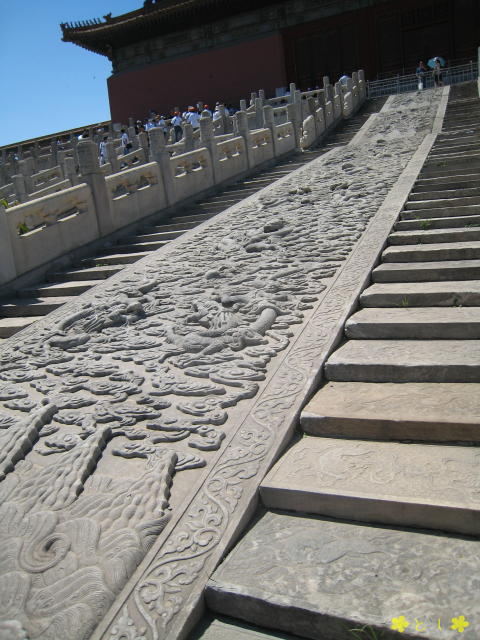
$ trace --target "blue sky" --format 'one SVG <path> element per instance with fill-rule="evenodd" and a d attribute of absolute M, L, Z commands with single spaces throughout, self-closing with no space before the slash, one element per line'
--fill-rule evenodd
<path fill-rule="evenodd" d="M 116 16 L 143 6 L 142 0 L 0 0 L 0 77 L 1 87 L 0 110 L 0 146 L 14 142 L 104 120 L 110 119 L 106 81 L 111 72 L 111 63 L 107 58 L 90 52 L 75 45 L 61 41 L 60 23 L 101 17 L 109 12 Z"/>

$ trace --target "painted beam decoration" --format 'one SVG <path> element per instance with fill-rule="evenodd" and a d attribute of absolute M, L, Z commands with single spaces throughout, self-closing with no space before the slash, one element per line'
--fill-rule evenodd
<path fill-rule="evenodd" d="M 310 374 L 315 344 L 322 336 L 321 300 L 390 189 L 428 131 L 435 116 L 439 95 L 420 96 L 413 109 L 408 95 L 394 98 L 387 113 L 378 115 L 364 144 L 336 149 L 159 250 L 2 344 L 0 353 L 0 637 L 37 640 L 84 640 L 93 636 L 119 640 L 126 637 L 155 639 L 174 637 L 199 598 L 210 569 L 209 560 L 227 532 L 231 536 L 246 509 L 244 489 L 247 483 L 259 483 L 273 442 L 282 441 L 283 417 L 295 403 L 300 404 L 306 379 Z M 315 313 L 316 340 L 302 351 L 302 332 Z M 290 366 L 286 357 L 297 344 L 296 366 Z M 267 395 L 274 379 L 277 392 Z"/>

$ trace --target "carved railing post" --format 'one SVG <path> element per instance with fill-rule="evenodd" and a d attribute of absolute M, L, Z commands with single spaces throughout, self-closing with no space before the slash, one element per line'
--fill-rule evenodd
<path fill-rule="evenodd" d="M 146 132 L 145 131 L 141 131 L 137 136 L 137 147 L 143 149 L 145 157 L 145 161 L 147 162 L 149 157 L 148 136 Z"/>
<path fill-rule="evenodd" d="M 79 182 L 79 178 L 76 172 L 75 167 L 75 162 L 73 158 L 67 156 L 64 163 L 64 178 L 70 181 L 71 186 L 76 186 Z"/>
<path fill-rule="evenodd" d="M 184 146 L 182 151 L 186 152 L 194 150 L 194 146 L 193 128 L 191 124 L 187 122 L 183 126 L 183 134 L 182 141 Z"/>
<path fill-rule="evenodd" d="M 200 134 L 201 146 L 204 146 L 208 149 L 212 166 L 213 177 L 214 185 L 219 181 L 218 174 L 218 151 L 217 144 L 215 140 L 214 129 L 212 120 L 209 116 L 200 118 Z"/>
<path fill-rule="evenodd" d="M 333 101 L 334 113 L 335 121 L 342 117 L 343 109 L 343 95 L 341 85 L 338 81 L 334 86 L 334 94 Z"/>
<path fill-rule="evenodd" d="M 27 191 L 25 183 L 25 177 L 20 174 L 12 176 L 12 182 L 14 186 L 15 195 L 17 200 L 21 203 L 27 202 L 28 198 Z"/>
<path fill-rule="evenodd" d="M 16 274 L 16 270 L 9 225 L 5 208 L 0 203 L 0 284 L 3 284 L 15 278 Z"/>
<path fill-rule="evenodd" d="M 104 175 L 100 168 L 98 157 L 98 149 L 96 144 L 88 140 L 81 140 L 77 146 L 79 165 L 81 180 L 87 183 L 91 188 L 96 214 L 99 231 L 102 236 L 111 233 L 115 228 L 112 203 L 111 197 L 108 191 Z"/>
<path fill-rule="evenodd" d="M 235 130 L 238 134 L 244 138 L 245 142 L 246 153 L 247 159 L 248 168 L 252 168 L 254 166 L 254 162 L 252 145 L 251 134 L 249 129 L 247 112 L 243 111 L 238 111 L 234 117 L 234 126 Z"/>
<path fill-rule="evenodd" d="M 296 86 L 295 83 L 290 83 L 289 86 L 289 90 L 288 103 L 293 103 L 295 99 Z"/>
<path fill-rule="evenodd" d="M 134 126 L 129 126 L 128 129 L 128 136 L 129 140 L 132 145 L 131 151 L 132 150 L 136 150 L 138 147 L 138 143 L 136 131 Z"/>
<path fill-rule="evenodd" d="M 247 107 L 247 104 L 245 99 L 241 99 L 239 103 L 239 110 L 242 111 L 246 111 Z"/>
<path fill-rule="evenodd" d="M 263 101 L 262 99 L 257 97 L 255 100 L 255 129 L 259 129 L 263 127 Z"/>
<path fill-rule="evenodd" d="M 163 181 L 166 199 L 168 205 L 172 205 L 176 200 L 176 195 L 174 181 L 171 168 L 170 155 L 165 146 L 165 138 L 163 129 L 159 127 L 154 128 L 149 130 L 148 134 L 150 141 L 150 157 L 151 161 L 155 161 L 159 166 Z"/>
<path fill-rule="evenodd" d="M 120 169 L 120 163 L 118 159 L 117 153 L 116 151 L 117 143 L 113 141 L 106 142 L 106 150 L 107 162 L 111 164 L 112 173 L 117 173 Z"/>
<path fill-rule="evenodd" d="M 273 148 L 275 157 L 277 156 L 278 144 L 274 119 L 274 114 L 273 107 L 269 105 L 263 106 L 263 120 L 264 118 L 263 126 L 269 129 L 271 133 Z"/>
<path fill-rule="evenodd" d="M 301 105 L 298 101 L 287 105 L 288 120 L 292 123 L 294 133 L 295 143 L 295 149 L 299 150 L 300 148 L 301 129 L 302 125 L 301 110 Z"/>
<path fill-rule="evenodd" d="M 28 194 L 34 191 L 32 175 L 33 171 L 33 158 L 27 158 L 27 159 L 19 161 L 19 173 L 23 176 L 24 180 L 24 185 L 25 189 Z"/>

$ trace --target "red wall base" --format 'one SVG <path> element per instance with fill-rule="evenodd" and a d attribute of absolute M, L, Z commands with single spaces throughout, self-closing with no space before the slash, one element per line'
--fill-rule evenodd
<path fill-rule="evenodd" d="M 126 123 L 130 116 L 141 119 L 152 109 L 158 112 L 168 114 L 173 107 L 178 106 L 182 109 L 201 100 L 210 105 L 218 101 L 232 103 L 238 108 L 238 99 L 243 98 L 249 99 L 251 90 L 265 89 L 268 95 L 273 95 L 275 88 L 287 85 L 282 38 L 279 34 L 265 38 L 206 52 L 183 58 L 112 76 L 108 80 L 109 97 L 112 121 Z"/>

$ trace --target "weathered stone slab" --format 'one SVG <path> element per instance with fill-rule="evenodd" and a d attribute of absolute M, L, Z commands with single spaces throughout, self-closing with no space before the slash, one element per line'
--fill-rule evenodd
<path fill-rule="evenodd" d="M 189 636 L 189 640 L 299 640 L 298 637 L 264 629 L 226 618 L 212 618 L 209 616 L 207 621 L 204 623 Z"/>
<path fill-rule="evenodd" d="M 448 231 L 442 229 L 407 231 L 401 232 L 397 231 L 389 235 L 388 245 L 406 245 L 443 243 L 454 243 L 463 242 L 480 241 L 480 228 L 473 227 L 454 228 Z"/>
<path fill-rule="evenodd" d="M 396 230 L 419 230 L 427 228 L 430 230 L 439 229 L 462 228 L 467 229 L 472 227 L 476 227 L 480 225 L 480 216 L 465 216 L 441 218 L 429 218 L 428 220 L 424 219 L 420 216 L 419 219 L 413 220 L 406 220 L 398 221 L 395 225 Z"/>
<path fill-rule="evenodd" d="M 385 440 L 404 440 L 462 442 L 480 442 L 480 385 L 473 383 L 462 384 L 448 383 L 373 383 L 329 382 L 312 399 L 301 413 L 301 425 L 307 433 L 331 437 L 363 438 Z"/>
<path fill-rule="evenodd" d="M 461 260 L 457 261 L 424 262 L 398 263 L 383 263 L 376 267 L 372 273 L 372 278 L 374 282 L 427 282 L 442 281 L 465 280 L 472 280 L 480 278 L 480 260 Z"/>
<path fill-rule="evenodd" d="M 437 306 L 446 307 L 461 306 L 480 307 L 480 281 L 476 280 L 466 281 L 426 282 L 394 282 L 384 284 L 380 283 L 374 284 L 363 291 L 359 299 L 363 307 L 399 307 L 403 305 L 410 307 L 430 307 Z"/>
<path fill-rule="evenodd" d="M 428 209 L 442 207 L 447 207 L 445 208 L 472 205 L 480 205 L 480 199 L 478 195 L 466 196 L 457 195 L 456 197 L 450 198 L 436 198 L 431 200 L 427 199 L 421 199 L 417 197 L 405 204 L 405 210 L 422 209 Z"/>
<path fill-rule="evenodd" d="M 7 398 L 0 409 L 7 422 L 5 456 L 7 525 L 1 544 L 3 549 L 17 549 L 34 526 L 55 536 L 51 545 L 48 537 L 46 566 L 37 566 L 44 556 L 23 562 L 13 550 L 9 567 L 29 581 L 20 610 L 6 610 L 37 640 L 46 640 L 48 636 L 113 640 L 125 634 L 175 640 L 185 639 L 201 612 L 203 584 L 255 508 L 258 484 L 292 433 L 305 396 L 317 386 L 325 359 L 334 346 L 434 139 L 428 134 L 412 158 L 434 116 L 435 102 L 427 98 L 421 115 L 390 114 L 380 123 L 401 133 L 380 150 L 374 140 L 362 149 L 338 149 L 223 213 L 84 294 L 37 325 L 18 334 L 0 352 Z M 19 503 L 21 527 L 10 524 Z M 17 446 L 16 431 L 29 434 Z"/>
<path fill-rule="evenodd" d="M 304 437 L 286 452 L 262 482 L 260 489 L 263 505 L 268 508 L 310 513 L 349 520 L 436 529 L 471 535 L 480 535 L 480 494 L 477 489 L 477 478 L 480 461 L 480 449 L 471 447 L 437 446 Z"/>
<path fill-rule="evenodd" d="M 463 615 L 469 623 L 462 635 L 465 640 L 477 640 L 480 606 L 476 584 L 480 566 L 480 541 L 425 533 L 332 521 L 315 516 L 301 517 L 281 512 L 268 512 L 260 518 L 217 570 L 207 585 L 206 600 L 209 607 L 215 612 L 236 617 L 257 624 L 274 624 L 277 629 L 316 640 L 323 637 L 333 640 L 352 640 L 352 629 L 367 625 L 384 640 L 396 640 L 399 632 L 390 630 L 394 621 L 402 616 L 408 624 L 400 637 L 413 639 L 445 640 L 452 637 L 452 619 Z"/>
<path fill-rule="evenodd" d="M 326 376 L 331 381 L 385 382 L 480 382 L 480 340 L 350 340 L 331 355 L 326 364 Z"/>
<path fill-rule="evenodd" d="M 32 317 L 18 318 L 0 318 L 0 338 L 6 338 L 14 334 L 18 331 L 28 326 L 42 317 L 43 316 L 30 316 Z"/>
<path fill-rule="evenodd" d="M 389 309 L 385 308 L 379 309 L 365 308 L 352 315 L 347 322 L 345 328 L 346 336 L 351 339 L 415 339 L 430 340 L 434 339 L 451 340 L 459 340 L 480 339 L 480 307 L 470 308 L 455 307 L 449 308 L 442 308 L 441 313 L 436 307 L 416 308 L 408 308 L 408 298 L 403 297 L 403 308 Z"/>
<path fill-rule="evenodd" d="M 398 262 L 426 262 L 445 261 L 476 260 L 480 258 L 480 241 L 470 241 L 468 242 L 456 242 L 424 245 L 418 244 L 395 246 L 388 247 L 382 254 L 382 259 L 385 263 Z"/>
<path fill-rule="evenodd" d="M 462 206 L 458 205 L 442 208 L 444 207 L 439 207 L 437 202 L 437 207 L 433 207 L 426 209 L 411 209 L 402 211 L 401 220 L 411 220 L 419 218 L 427 219 L 430 218 L 435 218 L 459 216 L 477 215 L 480 214 L 480 204 Z"/>

